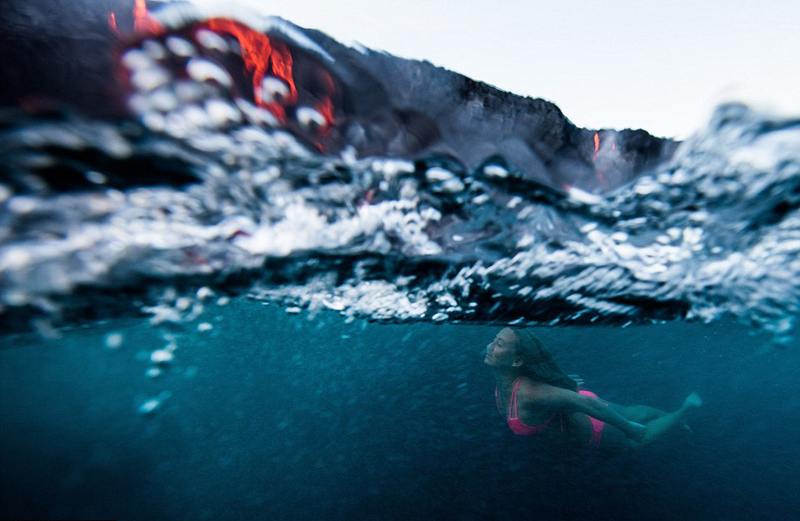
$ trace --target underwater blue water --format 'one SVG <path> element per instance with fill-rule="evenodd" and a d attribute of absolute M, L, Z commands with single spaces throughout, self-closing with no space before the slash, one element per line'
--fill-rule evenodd
<path fill-rule="evenodd" d="M 796 342 L 781 348 L 735 324 L 722 321 L 711 326 L 685 323 L 625 328 L 537 328 L 565 370 L 580 374 L 589 389 L 616 403 L 674 408 L 694 389 L 706 402 L 690 419 L 693 435 L 680 429 L 644 451 L 612 457 L 586 451 L 571 457 L 549 453 L 535 439 L 515 437 L 494 409 L 494 378 L 482 364 L 480 351 L 496 332 L 495 327 L 456 325 L 386 325 L 346 320 L 331 312 L 289 314 L 277 307 L 241 298 L 205 313 L 212 330 L 166 329 L 142 319 L 125 319 L 63 332 L 61 338 L 45 340 L 33 335 L 5 337 L 0 357 L 0 518 L 231 519 L 704 519 L 795 519 L 800 511 L 797 428 L 800 423 L 800 356 Z M 147 377 L 152 351 L 165 344 L 164 335 L 173 335 L 174 359 L 157 377 Z M 145 415 L 139 407 L 156 397 L 161 405 Z M 107 348 L 108 334 L 122 334 L 120 347 Z"/>

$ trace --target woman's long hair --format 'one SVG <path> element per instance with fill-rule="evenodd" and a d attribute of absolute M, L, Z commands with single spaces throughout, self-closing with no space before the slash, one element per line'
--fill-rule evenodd
<path fill-rule="evenodd" d="M 542 341 L 534 334 L 526 330 L 513 329 L 517 337 L 516 349 L 517 353 L 523 360 L 523 364 L 520 368 L 521 374 L 529 377 L 535 381 L 574 391 L 578 389 L 577 383 L 566 375 L 560 368 L 551 354 L 546 350 Z"/>

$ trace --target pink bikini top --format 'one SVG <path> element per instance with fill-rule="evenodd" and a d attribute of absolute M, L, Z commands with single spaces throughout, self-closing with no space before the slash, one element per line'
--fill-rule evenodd
<path fill-rule="evenodd" d="M 517 401 L 517 391 L 521 377 L 515 381 L 513 389 L 507 417 L 507 422 L 510 429 L 516 434 L 520 436 L 531 436 L 542 432 L 552 421 L 556 416 L 560 416 L 561 430 L 564 431 L 563 420 L 561 413 L 555 413 L 548 418 L 544 423 L 536 426 L 529 426 L 524 423 L 518 418 Z M 498 393 L 496 388 L 495 392 L 496 404 L 498 404 Z"/>

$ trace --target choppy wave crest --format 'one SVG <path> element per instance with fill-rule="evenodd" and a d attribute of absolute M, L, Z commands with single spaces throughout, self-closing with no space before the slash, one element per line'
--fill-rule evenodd
<path fill-rule="evenodd" d="M 637 172 L 632 181 L 607 189 L 581 188 L 579 182 L 549 183 L 530 175 L 501 153 L 475 164 L 429 150 L 419 154 L 365 154 L 345 135 L 325 134 L 320 108 L 293 112 L 301 128 L 280 121 L 280 113 L 232 93 L 234 82 L 225 68 L 197 56 L 180 42 L 156 48 L 150 39 L 126 50 L 119 59 L 133 86 L 126 98 L 134 119 L 84 119 L 74 115 L 8 116 L 3 120 L 0 153 L 4 166 L 0 195 L 0 308 L 5 324 L 31 319 L 53 324 L 142 310 L 158 320 L 194 320 L 199 305 L 211 292 L 245 294 L 294 309 L 333 310 L 346 316 L 389 321 L 487 322 L 513 324 L 627 324 L 679 319 L 711 321 L 729 314 L 749 324 L 785 335 L 792 329 L 800 298 L 800 121 L 733 104 L 718 107 L 708 125 L 678 147 L 670 159 Z M 183 57 L 181 74 L 155 64 L 161 52 Z M 593 152 L 613 163 L 615 150 L 598 148 Z M 203 35 L 208 46 L 223 46 L 209 31 Z M 324 57 L 310 42 L 308 50 Z M 309 139 L 310 128 L 322 138 Z"/>

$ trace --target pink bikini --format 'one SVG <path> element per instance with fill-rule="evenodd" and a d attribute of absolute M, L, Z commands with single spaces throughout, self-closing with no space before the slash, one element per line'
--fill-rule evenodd
<path fill-rule="evenodd" d="M 531 436 L 542 432 L 553 420 L 558 415 L 560 419 L 560 429 L 563 433 L 564 427 L 563 413 L 555 413 L 548 418 L 544 423 L 536 426 L 531 426 L 527 425 L 520 420 L 518 416 L 517 403 L 517 391 L 519 384 L 521 378 L 518 378 L 513 388 L 507 419 L 508 426 L 514 433 L 520 436 Z M 587 446 L 595 447 L 599 447 L 605 423 L 590 416 L 592 427 L 592 433 Z M 579 390 L 579 394 L 599 399 L 596 394 L 585 390 Z M 498 399 L 497 388 L 495 392 L 496 404 Z"/>

